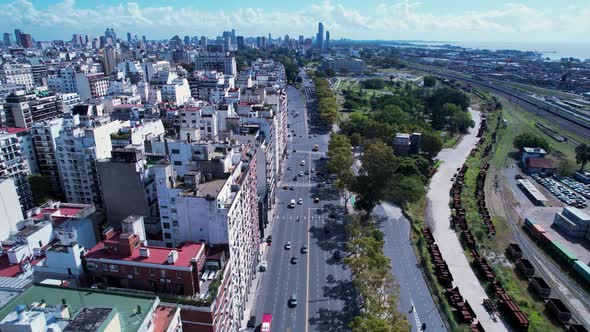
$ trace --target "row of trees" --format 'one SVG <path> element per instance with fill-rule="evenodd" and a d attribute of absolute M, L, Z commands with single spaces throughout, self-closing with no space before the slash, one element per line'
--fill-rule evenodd
<path fill-rule="evenodd" d="M 314 76 L 313 79 L 315 87 L 319 113 L 321 118 L 325 123 L 330 125 L 338 121 L 340 113 L 339 112 L 339 105 L 336 96 L 330 87 L 329 82 L 324 78 Z"/>
<path fill-rule="evenodd" d="M 371 224 L 362 223 L 358 218 L 352 220 L 347 226 L 347 233 L 349 240 L 347 244 L 347 249 L 350 255 L 344 259 L 352 274 L 352 281 L 359 293 L 360 314 L 352 319 L 350 326 L 353 332 L 404 332 L 409 330 L 410 326 L 404 315 L 400 314 L 397 309 L 399 288 L 390 273 L 391 265 L 389 258 L 383 254 L 383 234 Z"/>

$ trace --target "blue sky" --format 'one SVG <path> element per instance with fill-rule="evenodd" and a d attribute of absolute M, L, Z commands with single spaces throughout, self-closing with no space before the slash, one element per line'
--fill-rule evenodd
<path fill-rule="evenodd" d="M 318 21 L 322 21 L 334 38 L 409 40 L 540 42 L 590 42 L 590 0 L 510 0 L 424 0 L 420 1 L 408 0 L 387 1 L 383 0 L 323 0 L 319 1 L 301 0 L 241 0 L 158 0 L 120 1 L 110 0 L 0 0 L 0 31 L 13 31 L 16 27 L 30 33 L 38 40 L 69 39 L 73 33 L 84 33 L 94 36 L 102 34 L 107 26 L 112 27 L 122 36 L 128 31 L 138 35 L 144 34 L 153 39 L 169 38 L 175 34 L 217 36 L 224 30 L 235 28 L 238 34 L 249 36 L 271 33 L 276 36 L 288 34 L 292 36 L 315 34 Z"/>

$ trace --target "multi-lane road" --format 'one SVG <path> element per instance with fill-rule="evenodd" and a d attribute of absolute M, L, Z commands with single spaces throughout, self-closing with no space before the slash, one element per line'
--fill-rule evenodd
<path fill-rule="evenodd" d="M 256 299 L 254 310 L 259 325 L 263 313 L 273 314 L 272 330 L 289 332 L 320 331 L 346 331 L 349 320 L 356 312 L 356 296 L 351 282 L 350 273 L 341 260 L 334 259 L 334 251 L 344 252 L 344 228 L 342 222 L 342 214 L 343 210 L 339 194 L 328 185 L 318 189 L 318 183 L 326 182 L 324 157 L 329 139 L 329 128 L 317 126 L 321 122 L 313 103 L 314 97 L 311 83 L 303 72 L 304 79 L 303 90 L 307 96 L 292 87 L 288 87 L 289 130 L 288 157 L 283 166 L 283 174 L 277 192 L 277 216 L 272 227 L 272 244 L 266 258 L 268 267 L 263 274 Z M 288 301 L 293 295 L 297 297 L 298 306 L 290 307 Z M 303 202 L 292 208 L 288 208 L 292 199 Z M 287 242 L 291 243 L 291 250 L 284 249 Z M 313 151 L 314 145 L 318 145 L 319 151 Z M 307 253 L 302 253 L 302 247 L 307 247 Z M 297 260 L 296 264 L 291 261 L 294 256 Z M 319 198 L 319 203 L 314 202 L 315 197 Z"/>

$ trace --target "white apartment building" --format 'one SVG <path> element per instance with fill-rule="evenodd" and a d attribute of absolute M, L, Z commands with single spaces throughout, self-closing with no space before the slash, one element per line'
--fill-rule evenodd
<path fill-rule="evenodd" d="M 216 105 L 202 105 L 204 106 L 190 107 L 186 107 L 179 110 L 180 120 L 180 140 L 190 140 L 195 141 L 203 139 L 213 140 L 217 140 L 219 126 L 218 121 L 223 120 L 219 118 Z"/>
<path fill-rule="evenodd" d="M 97 98 L 105 96 L 108 94 L 109 82 L 109 77 L 102 73 L 87 74 L 83 73 L 76 73 L 75 77 L 76 85 L 76 91 L 79 95 L 81 100 L 86 101 L 93 98 Z"/>
<path fill-rule="evenodd" d="M 18 64 L 4 63 L 0 68 L 0 78 L 4 84 L 13 84 L 24 85 L 28 89 L 32 89 L 35 85 L 32 67 L 30 64 Z"/>
<path fill-rule="evenodd" d="M 163 84 L 161 87 L 161 97 L 163 102 L 167 102 L 176 105 L 183 105 L 191 100 L 191 93 L 190 88 L 188 82 L 186 78 L 179 78 L 177 77 L 168 84 Z"/>
<path fill-rule="evenodd" d="M 16 186 L 21 208 L 23 212 L 31 208 L 34 204 L 32 194 L 28 180 L 28 176 L 31 174 L 25 154 L 23 150 L 20 137 L 16 133 L 0 132 L 0 177 L 8 177 L 12 178 Z"/>
<path fill-rule="evenodd" d="M 195 58 L 195 70 L 205 70 L 221 72 L 227 75 L 235 76 L 237 73 L 237 66 L 236 62 L 235 57 L 228 52 L 200 52 Z"/>
<path fill-rule="evenodd" d="M 0 241 L 7 239 L 12 234 L 17 232 L 22 227 L 21 225 L 23 218 L 23 212 L 19 209 L 13 207 L 21 205 L 20 204 L 16 186 L 13 179 L 9 177 L 0 177 Z"/>
<path fill-rule="evenodd" d="M 194 170 L 185 173 L 181 181 L 177 181 L 176 173 L 171 164 L 166 162 L 153 166 L 154 170 L 164 240 L 168 246 L 176 246 L 185 241 L 202 241 L 212 244 L 229 244 L 230 262 L 234 287 L 233 297 L 235 302 L 238 318 L 242 319 L 247 297 L 254 278 L 258 261 L 258 250 L 259 242 L 256 167 L 256 150 L 249 145 L 228 145 L 226 146 L 217 146 L 210 155 L 203 156 L 195 164 Z M 225 148 L 223 152 L 218 151 Z"/>
<path fill-rule="evenodd" d="M 66 113 L 70 112 L 73 108 L 75 106 L 80 104 L 81 102 L 80 98 L 78 94 L 79 93 L 60 93 L 62 94 L 58 94 L 58 100 L 60 103 L 60 108 L 62 113 Z"/>
<path fill-rule="evenodd" d="M 59 168 L 61 172 L 65 195 L 68 202 L 75 203 L 93 204 L 102 205 L 99 187 L 99 181 L 96 169 L 96 160 L 110 158 L 112 149 L 111 140 L 111 134 L 116 133 L 121 127 L 121 121 L 114 121 L 108 122 L 104 119 L 99 119 L 83 128 L 64 128 L 56 140 L 57 160 Z"/>
<path fill-rule="evenodd" d="M 67 93 L 77 93 L 76 78 L 76 72 L 73 66 L 67 66 L 69 67 L 59 69 L 58 75 L 48 77 L 47 82 L 48 86 L 52 91 L 66 94 Z"/>

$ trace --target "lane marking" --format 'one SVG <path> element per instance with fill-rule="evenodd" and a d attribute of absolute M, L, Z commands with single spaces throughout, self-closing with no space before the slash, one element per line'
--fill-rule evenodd
<path fill-rule="evenodd" d="M 421 329 L 421 322 L 413 301 L 411 297 L 410 296 L 410 301 L 412 306 L 414 318 L 416 323 L 416 327 L 419 332 Z"/>
<path fill-rule="evenodd" d="M 305 310 L 305 332 L 309 331 L 308 330 L 308 314 L 309 307 L 308 309 L 309 303 L 309 255 L 306 255 L 306 295 L 305 299 L 306 303 Z M 306 233 L 307 233 L 307 247 L 310 248 L 310 231 L 311 209 L 308 209 L 308 221 Z"/>

